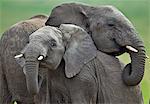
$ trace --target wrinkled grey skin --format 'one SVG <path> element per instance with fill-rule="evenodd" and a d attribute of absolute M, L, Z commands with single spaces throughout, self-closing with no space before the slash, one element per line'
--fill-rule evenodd
<path fill-rule="evenodd" d="M 98 49 L 99 50 L 110 55 L 116 56 L 121 54 L 125 52 L 129 52 L 131 59 L 131 63 L 127 64 L 123 70 L 123 73 L 122 78 L 126 85 L 134 86 L 140 83 L 142 79 L 144 74 L 145 58 L 145 49 L 143 45 L 143 42 L 138 38 L 137 33 L 133 26 L 127 18 L 118 10 L 114 7 L 110 6 L 106 6 L 94 7 L 86 5 L 71 3 L 67 3 L 69 4 L 63 4 L 58 6 L 53 9 L 49 18 L 45 24 L 47 25 L 59 27 L 61 23 L 69 23 L 77 25 L 81 27 L 87 31 L 91 36 L 95 44 Z M 130 51 L 125 48 L 127 45 L 131 46 L 137 49 L 138 51 L 137 53 Z"/>
<path fill-rule="evenodd" d="M 17 104 L 33 104 L 33 96 L 30 95 L 27 90 L 26 86 L 26 82 L 24 74 L 21 67 L 19 66 L 14 58 L 15 55 L 19 54 L 23 47 L 28 43 L 29 39 L 28 39 L 30 34 L 31 34 L 38 29 L 44 26 L 46 24 L 44 24 L 46 20 L 49 17 L 42 15 L 37 15 L 35 16 L 30 18 L 30 19 L 22 21 L 14 25 L 4 32 L 3 36 L 1 37 L 0 44 L 0 104 L 12 104 L 11 102 L 15 100 L 19 103 Z"/>
<path fill-rule="evenodd" d="M 17 59 L 17 60 L 22 67 L 27 80 L 27 85 L 28 89 L 31 94 L 39 94 L 34 98 L 38 100 L 36 100 L 36 104 L 121 104 L 136 104 L 134 103 L 142 104 L 142 98 L 140 88 L 137 86 L 132 87 L 128 87 L 124 85 L 121 79 L 121 73 L 122 67 L 118 59 L 101 52 L 97 50 L 91 38 L 83 29 L 79 27 L 74 25 L 70 25 L 62 24 L 59 29 L 54 27 L 46 26 L 38 30 L 32 34 L 29 38 L 29 44 L 27 44 L 21 52 L 25 56 Z M 45 91 L 40 92 L 40 86 L 38 76 L 46 78 L 46 84 Z M 38 70 L 48 70 L 44 77 L 44 75 L 38 73 Z M 43 60 L 37 60 L 41 55 L 44 57 Z M 41 99 L 42 96 L 45 99 Z"/>

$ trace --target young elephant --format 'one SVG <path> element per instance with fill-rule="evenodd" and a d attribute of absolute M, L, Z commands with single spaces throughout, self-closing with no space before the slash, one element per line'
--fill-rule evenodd
<path fill-rule="evenodd" d="M 28 39 L 29 35 L 31 34 L 38 29 L 44 26 L 46 24 L 44 24 L 48 17 L 44 15 L 37 15 L 33 17 L 30 17 L 32 18 L 20 22 L 14 25 L 9 29 L 5 32 L 1 38 L 0 43 L 0 104 L 12 104 L 13 101 L 18 101 L 18 104 L 33 104 L 33 96 L 31 96 L 28 92 L 26 87 L 26 83 L 24 75 L 20 66 L 17 64 L 15 59 L 14 58 L 15 55 L 19 54 L 18 52 L 27 44 L 29 40 Z"/>
<path fill-rule="evenodd" d="M 29 44 L 27 44 L 21 52 L 21 54 L 16 56 L 16 59 L 23 68 L 23 71 L 25 75 L 27 84 L 28 91 L 32 94 L 39 94 L 35 97 L 37 104 L 95 104 L 105 103 L 109 104 L 110 103 L 115 104 L 119 103 L 126 104 L 142 103 L 142 99 L 141 92 L 138 86 L 132 87 L 128 87 L 124 85 L 121 79 L 121 72 L 122 68 L 120 63 L 118 59 L 111 56 L 105 54 L 97 50 L 90 36 L 81 28 L 77 26 L 68 24 L 62 24 L 59 29 L 50 26 L 46 26 L 38 30 L 31 35 L 30 34 Z M 40 86 L 42 82 L 41 82 L 40 78 L 46 79 L 45 84 L 46 88 L 45 89 L 45 99 L 41 101 L 37 99 L 43 97 L 42 92 L 39 92 Z M 45 70 L 48 72 L 46 74 L 38 73 L 43 71 L 41 70 Z"/>
<path fill-rule="evenodd" d="M 125 52 L 129 52 L 131 59 L 131 63 L 130 63 L 124 68 L 123 75 L 123 80 L 126 84 L 131 86 L 136 85 L 140 83 L 142 79 L 144 74 L 145 58 L 145 50 L 143 44 L 143 42 L 138 38 L 137 33 L 130 21 L 122 14 L 119 10 L 112 6 L 106 6 L 94 7 L 86 5 L 79 4 L 73 3 L 67 3 L 58 6 L 53 9 L 49 18 L 45 24 L 47 25 L 60 27 L 59 26 L 63 23 L 69 23 L 77 25 L 81 27 L 87 31 L 91 36 L 98 50 L 113 56 L 119 55 Z"/>

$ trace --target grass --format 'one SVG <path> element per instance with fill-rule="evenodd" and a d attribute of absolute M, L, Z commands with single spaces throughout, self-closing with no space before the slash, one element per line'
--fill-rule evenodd
<path fill-rule="evenodd" d="M 1 0 L 0 3 L 0 35 L 12 25 L 18 22 L 19 21 L 24 20 L 34 15 L 39 14 L 44 14 L 49 15 L 52 8 L 55 7 L 55 6 L 65 2 L 80 2 L 85 3 L 96 6 L 103 5 L 113 5 L 120 9 L 129 19 L 134 25 L 139 33 L 141 38 L 143 39 L 146 49 L 147 55 L 150 56 L 150 10 L 149 6 L 150 4 L 149 0 L 120 0 L 122 1 L 116 0 L 91 0 Z M 145 72 L 144 78 L 141 85 L 144 98 L 144 104 L 148 104 L 150 97 L 150 74 L 149 76 L 150 70 L 150 59 L 147 59 L 146 61 Z M 123 55 L 119 57 L 123 62 L 128 63 L 130 59 L 127 57 L 130 57 L 126 54 Z"/>

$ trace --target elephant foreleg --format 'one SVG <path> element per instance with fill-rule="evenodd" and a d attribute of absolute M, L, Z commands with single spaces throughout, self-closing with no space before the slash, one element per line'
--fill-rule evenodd
<path fill-rule="evenodd" d="M 11 100 L 11 95 L 8 90 L 7 83 L 4 73 L 3 72 L 2 65 L 1 61 L 2 62 L 0 58 L 0 104 L 10 104 Z"/>
<path fill-rule="evenodd" d="M 97 89 L 96 84 L 93 80 L 78 79 L 74 84 L 70 84 L 73 86 L 69 89 L 71 89 L 71 98 L 72 104 L 96 104 Z"/>

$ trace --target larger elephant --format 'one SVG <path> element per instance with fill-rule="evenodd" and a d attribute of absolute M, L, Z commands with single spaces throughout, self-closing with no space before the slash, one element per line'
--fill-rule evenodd
<path fill-rule="evenodd" d="M 42 77 L 46 77 L 46 78 L 45 99 L 41 101 L 42 100 L 37 100 L 36 104 L 121 104 L 132 104 L 136 103 L 141 104 L 142 100 L 141 92 L 139 86 L 127 87 L 123 82 L 121 78 L 121 73 L 122 67 L 119 60 L 114 57 L 101 52 L 97 50 L 90 36 L 83 29 L 79 27 L 74 25 L 62 24 L 59 29 L 54 27 L 48 26 L 41 28 L 32 34 L 31 34 L 29 38 L 29 42 L 23 49 L 20 54 L 15 57 L 17 61 L 23 67 L 23 71 L 26 77 L 28 91 L 32 94 L 39 94 L 35 98 L 37 99 L 43 97 L 39 91 L 41 82 L 38 76 Z M 39 73 L 39 70 L 47 70 L 45 74 Z"/>
<path fill-rule="evenodd" d="M 138 34 L 131 23 L 119 10 L 112 6 L 106 6 L 94 7 L 86 5 L 79 4 L 73 3 L 67 3 L 58 6 L 53 9 L 49 18 L 45 24 L 47 25 L 59 27 L 61 23 L 69 23 L 77 25 L 81 27 L 87 31 L 91 36 L 95 44 L 98 49 L 99 50 L 110 55 L 116 56 L 121 54 L 125 52 L 129 52 L 131 59 L 131 63 L 127 64 L 124 69 L 122 77 L 126 85 L 134 86 L 140 83 L 142 79 L 144 74 L 145 58 L 145 49 L 143 45 L 143 42 L 138 38 L 137 34 Z"/>
<path fill-rule="evenodd" d="M 44 15 L 36 15 L 26 20 L 19 22 L 16 24 L 12 26 L 6 31 L 4 33 L 0 41 L 0 104 L 10 104 L 14 101 L 18 101 L 18 104 L 33 104 L 33 96 L 29 94 L 27 90 L 25 77 L 22 71 L 22 68 L 17 64 L 15 59 L 14 58 L 15 55 L 19 54 L 18 52 L 24 47 L 29 40 L 28 38 L 30 34 L 31 34 L 38 29 L 46 25 L 44 24 L 48 17 Z"/>

